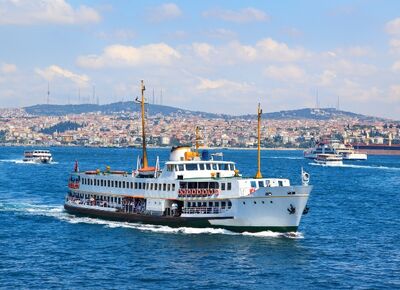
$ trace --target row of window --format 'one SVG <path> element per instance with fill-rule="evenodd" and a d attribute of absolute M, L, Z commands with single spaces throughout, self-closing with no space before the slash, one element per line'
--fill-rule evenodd
<path fill-rule="evenodd" d="M 122 181 L 106 180 L 100 179 L 82 178 L 82 184 L 106 187 L 111 187 L 129 189 L 136 189 L 166 191 L 175 191 L 175 184 L 157 183 L 130 182 L 126 181 Z"/>
<path fill-rule="evenodd" d="M 251 180 L 251 186 L 252 188 L 261 187 L 270 187 L 271 185 L 270 186 L 270 181 L 268 180 L 261 180 L 257 181 L 253 180 L 252 182 Z M 279 180 L 278 181 L 278 186 L 283 186 L 283 181 Z"/>
<path fill-rule="evenodd" d="M 186 164 L 167 164 L 167 171 L 187 171 L 208 170 L 216 170 L 214 171 L 221 170 L 227 170 L 231 171 L 235 170 L 235 167 L 233 163 L 225 163 L 221 164 L 217 163 L 190 163 Z"/>
<path fill-rule="evenodd" d="M 180 188 L 183 189 L 218 189 L 220 188 L 222 190 L 230 190 L 232 189 L 232 185 L 231 182 L 226 182 L 228 183 L 222 182 L 220 183 L 216 182 L 180 182 Z"/>
<path fill-rule="evenodd" d="M 71 194 L 71 196 L 76 197 L 82 199 L 91 200 L 89 199 L 93 198 L 97 201 L 106 201 L 110 203 L 114 203 L 121 204 L 123 198 L 119 197 L 110 196 L 94 195 L 78 193 L 73 193 L 75 194 Z"/>
<path fill-rule="evenodd" d="M 196 201 L 198 202 L 188 202 L 187 205 L 188 208 L 195 207 L 219 207 L 221 204 L 221 208 L 225 208 L 226 207 L 231 208 L 232 204 L 231 201 L 223 201 L 219 202 L 219 201 L 200 202 Z"/>

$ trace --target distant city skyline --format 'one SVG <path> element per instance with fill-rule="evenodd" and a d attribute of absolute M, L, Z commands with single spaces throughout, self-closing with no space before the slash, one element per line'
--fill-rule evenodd
<path fill-rule="evenodd" d="M 140 94 L 140 80 L 145 79 L 147 97 L 150 102 L 192 110 L 238 115 L 255 113 L 257 103 L 261 102 L 264 112 L 270 112 L 311 107 L 338 107 L 347 111 L 399 120 L 400 113 L 400 2 L 394 1 L 198 1 L 70 1 L 62 0 L 22 1 L 0 0 L 0 107 L 20 107 L 38 104 L 108 103 L 131 100 Z"/>

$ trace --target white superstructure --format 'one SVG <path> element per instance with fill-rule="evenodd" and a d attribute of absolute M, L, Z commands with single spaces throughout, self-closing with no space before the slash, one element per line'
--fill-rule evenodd
<path fill-rule="evenodd" d="M 23 161 L 26 162 L 46 163 L 50 163 L 52 160 L 52 156 L 49 150 L 29 150 L 24 152 L 24 156 Z"/>

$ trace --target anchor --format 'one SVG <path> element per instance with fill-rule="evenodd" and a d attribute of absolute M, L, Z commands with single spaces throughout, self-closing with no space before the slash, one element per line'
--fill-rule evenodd
<path fill-rule="evenodd" d="M 287 209 L 290 215 L 291 214 L 295 214 L 296 210 L 296 209 L 291 203 L 289 208 L 287 208 Z"/>

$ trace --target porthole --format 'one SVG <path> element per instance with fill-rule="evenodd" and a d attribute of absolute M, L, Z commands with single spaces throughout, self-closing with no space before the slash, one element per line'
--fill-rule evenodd
<path fill-rule="evenodd" d="M 243 202 L 243 206 L 244 205 L 247 203 Z"/>
<path fill-rule="evenodd" d="M 270 203 L 272 204 L 273 202 L 271 199 Z"/>
<path fill-rule="evenodd" d="M 262 201 L 262 205 L 263 204 L 266 202 Z"/>
<path fill-rule="evenodd" d="M 255 202 L 254 200 L 254 204 L 257 204 L 256 200 Z"/>

